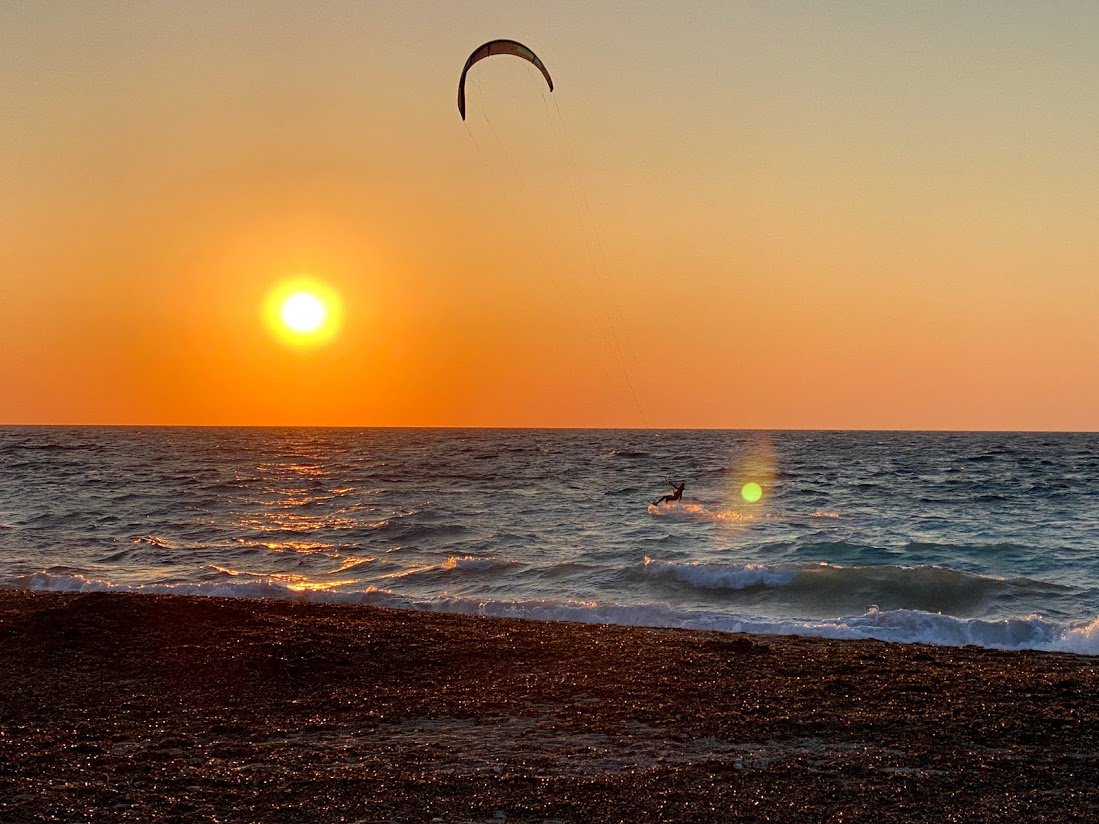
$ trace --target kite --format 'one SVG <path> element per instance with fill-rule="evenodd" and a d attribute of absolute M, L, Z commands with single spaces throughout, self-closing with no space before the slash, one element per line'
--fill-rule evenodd
<path fill-rule="evenodd" d="M 503 54 L 510 54 L 526 60 L 539 69 L 546 80 L 550 91 L 553 92 L 553 82 L 548 71 L 543 63 L 532 50 L 517 41 L 506 39 L 499 39 L 487 42 L 474 50 L 467 60 L 461 74 L 458 87 L 458 109 L 464 121 L 466 116 L 465 83 L 467 74 L 473 65 L 486 57 Z"/>

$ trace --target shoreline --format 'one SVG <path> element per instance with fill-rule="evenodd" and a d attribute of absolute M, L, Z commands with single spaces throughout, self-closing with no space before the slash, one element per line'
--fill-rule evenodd
<path fill-rule="evenodd" d="M 777 820 L 937 821 L 970 820 L 1082 821 L 1099 819 L 1099 703 L 1099 672 L 1094 657 L 1076 654 L 554 622 L 305 602 L 121 593 L 67 593 L 0 589 L 0 818 L 13 821 L 101 819 L 459 821 Z"/>
<path fill-rule="evenodd" d="M 41 570 L 0 586 L 0 592 L 8 589 L 75 594 L 110 593 L 234 599 L 277 600 L 383 608 L 439 614 L 459 614 L 561 623 L 610 624 L 628 627 L 742 634 L 765 637 L 800 637 L 856 641 L 864 640 L 956 648 L 975 646 L 991 650 L 1065 653 L 1099 657 L 1099 616 L 1053 619 L 1034 613 L 994 618 L 963 618 L 946 613 L 907 608 L 869 609 L 866 613 L 839 618 L 804 618 L 714 613 L 705 609 L 678 608 L 661 601 L 637 603 L 497 599 L 455 595 L 417 597 L 374 587 L 352 591 L 296 590 L 272 578 L 257 576 L 243 582 L 120 585 L 74 572 L 56 576 Z M 492 559 L 451 556 L 449 562 L 495 563 Z M 801 575 L 779 564 L 769 570 L 780 575 Z M 644 558 L 645 565 L 674 567 L 676 563 Z M 754 576 L 762 574 L 749 563 L 741 572 Z"/>

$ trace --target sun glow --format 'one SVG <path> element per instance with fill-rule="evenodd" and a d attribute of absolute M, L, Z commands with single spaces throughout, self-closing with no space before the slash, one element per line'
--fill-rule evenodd
<path fill-rule="evenodd" d="M 339 330 L 342 320 L 342 304 L 338 296 L 331 288 L 320 282 L 308 279 L 296 279 L 279 285 L 269 294 L 265 306 L 265 314 L 269 328 L 278 339 L 287 344 L 298 347 L 309 347 L 325 343 L 332 339 Z"/>

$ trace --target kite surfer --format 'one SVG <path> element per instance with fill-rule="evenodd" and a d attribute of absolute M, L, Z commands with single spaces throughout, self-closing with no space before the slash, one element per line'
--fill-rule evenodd
<path fill-rule="evenodd" d="M 679 501 L 681 499 L 683 491 L 685 487 L 685 482 L 681 482 L 676 484 L 666 479 L 669 486 L 673 489 L 673 493 L 665 495 L 655 501 L 653 505 L 658 506 L 663 503 Z"/>

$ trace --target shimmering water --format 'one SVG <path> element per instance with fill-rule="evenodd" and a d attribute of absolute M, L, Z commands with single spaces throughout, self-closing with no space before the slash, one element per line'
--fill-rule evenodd
<path fill-rule="evenodd" d="M 576 620 L 1078 651 L 1099 654 L 1099 435 L 785 432 L 102 428 L 0 428 L 0 584 L 57 589 L 112 589 L 353 601 L 403 607 Z M 667 489 L 666 480 L 687 482 L 681 503 L 650 506 Z M 762 485 L 762 500 L 749 504 L 740 493 L 749 481 Z"/>

